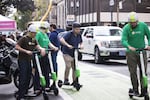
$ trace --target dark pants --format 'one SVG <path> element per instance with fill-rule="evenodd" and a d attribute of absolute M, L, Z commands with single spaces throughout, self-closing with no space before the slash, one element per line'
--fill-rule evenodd
<path fill-rule="evenodd" d="M 54 72 L 56 72 L 56 74 L 58 74 L 58 70 L 57 57 L 58 52 L 52 52 L 51 57 L 52 55 L 52 60 Z"/>
<path fill-rule="evenodd" d="M 42 73 L 44 76 L 46 80 L 46 88 L 48 88 L 50 84 L 50 79 L 49 75 L 50 71 L 50 66 L 47 54 L 46 56 L 39 58 L 41 67 Z M 40 84 L 40 80 L 39 73 L 37 67 L 38 66 L 35 66 L 35 70 L 34 83 L 34 90 L 38 90 L 41 89 Z"/>
<path fill-rule="evenodd" d="M 23 98 L 24 96 L 28 91 L 28 89 L 30 82 L 32 72 L 31 61 L 25 60 L 18 60 L 19 67 L 20 71 L 19 78 L 19 91 L 18 92 L 19 98 Z"/>
<path fill-rule="evenodd" d="M 131 81 L 134 91 L 138 91 L 139 85 L 139 83 L 137 73 L 137 66 L 138 66 L 140 70 L 139 69 L 140 75 L 140 84 L 141 82 L 140 86 L 141 84 L 141 89 L 145 89 L 144 88 L 144 87 L 142 83 L 143 83 L 142 80 L 142 75 L 141 68 L 140 57 L 139 53 L 133 52 L 127 52 L 127 62 L 130 74 Z M 147 72 L 147 59 L 146 52 L 143 52 L 144 63 L 145 67 L 145 72 Z M 142 92 L 143 90 L 140 91 Z"/>

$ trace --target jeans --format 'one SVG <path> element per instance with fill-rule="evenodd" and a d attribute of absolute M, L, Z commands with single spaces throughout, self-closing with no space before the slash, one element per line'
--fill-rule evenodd
<path fill-rule="evenodd" d="M 20 71 L 19 78 L 19 91 L 18 92 L 19 98 L 24 98 L 24 96 L 28 91 L 29 86 L 32 73 L 32 71 L 31 62 L 27 60 L 18 60 L 19 67 Z"/>
<path fill-rule="evenodd" d="M 58 74 L 58 70 L 57 57 L 58 52 L 52 52 L 51 54 L 53 66 L 54 72 L 56 72 L 56 74 Z"/>

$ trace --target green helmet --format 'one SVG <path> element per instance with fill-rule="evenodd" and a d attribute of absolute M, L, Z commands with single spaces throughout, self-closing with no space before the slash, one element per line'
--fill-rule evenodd
<path fill-rule="evenodd" d="M 136 12 L 130 12 L 128 16 L 128 22 L 137 22 L 138 21 L 138 17 Z"/>

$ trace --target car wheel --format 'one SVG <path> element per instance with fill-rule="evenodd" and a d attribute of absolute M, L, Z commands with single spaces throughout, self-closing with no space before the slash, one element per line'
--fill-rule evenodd
<path fill-rule="evenodd" d="M 81 62 L 82 58 L 82 53 L 80 52 L 78 52 L 78 60 L 80 60 Z"/>
<path fill-rule="evenodd" d="M 96 64 L 101 63 L 105 62 L 104 61 L 104 59 L 100 57 L 100 52 L 98 48 L 96 46 L 95 51 L 95 55 L 94 60 Z"/>

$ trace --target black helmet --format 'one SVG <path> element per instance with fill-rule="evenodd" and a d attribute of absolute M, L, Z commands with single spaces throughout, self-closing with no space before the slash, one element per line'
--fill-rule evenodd
<path fill-rule="evenodd" d="M 77 22 L 74 22 L 72 25 L 73 28 L 80 28 L 81 26 L 81 24 Z"/>

